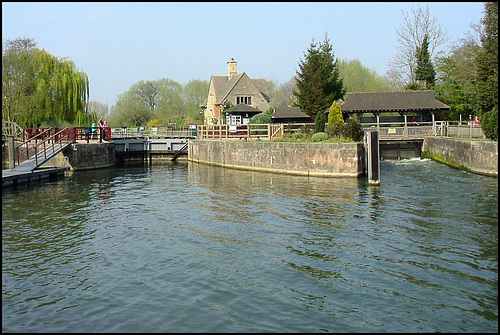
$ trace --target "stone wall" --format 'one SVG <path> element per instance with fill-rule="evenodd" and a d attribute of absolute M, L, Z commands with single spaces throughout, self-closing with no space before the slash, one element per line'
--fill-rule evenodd
<path fill-rule="evenodd" d="M 365 164 L 363 144 L 359 142 L 354 143 L 300 143 L 266 142 L 219 141 L 201 140 L 189 140 L 188 161 L 231 168 L 289 174 L 326 177 L 359 177 L 365 173 Z"/>
<path fill-rule="evenodd" d="M 101 168 L 114 166 L 115 162 L 115 150 L 114 143 L 106 143 L 102 143 L 86 144 L 85 143 L 81 144 L 76 143 L 71 145 L 63 151 L 64 156 L 68 157 L 70 166 L 74 170 L 79 170 Z"/>
<path fill-rule="evenodd" d="M 474 173 L 494 176 L 498 176 L 498 141 L 481 141 L 457 139 L 438 137 L 425 137 L 422 148 L 422 157 L 427 157 Z"/>
<path fill-rule="evenodd" d="M 42 167 L 64 167 L 69 165 L 71 170 L 78 170 L 112 167 L 115 163 L 115 148 L 114 143 L 94 143 L 90 144 L 82 143 L 73 143 L 63 151 L 47 162 L 42 165 Z M 2 160 L 3 168 L 8 168 L 8 156 L 6 148 L 3 148 L 3 155 Z"/>

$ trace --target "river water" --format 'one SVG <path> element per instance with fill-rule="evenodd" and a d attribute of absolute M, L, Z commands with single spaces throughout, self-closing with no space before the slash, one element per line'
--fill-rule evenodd
<path fill-rule="evenodd" d="M 70 177 L 2 190 L 2 330 L 21 332 L 498 332 L 498 179 L 469 173 L 426 159 L 381 162 L 381 186 L 369 186 L 366 179 L 344 178 L 316 178 L 234 170 L 185 162 L 131 165 L 107 169 L 74 172 Z"/>

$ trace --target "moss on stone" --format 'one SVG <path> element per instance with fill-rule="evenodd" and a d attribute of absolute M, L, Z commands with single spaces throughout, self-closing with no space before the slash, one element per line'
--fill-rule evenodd
<path fill-rule="evenodd" d="M 470 172 L 474 172 L 473 170 L 455 162 L 449 160 L 433 152 L 426 151 L 422 151 L 421 153 L 421 157 L 424 158 L 428 158 L 441 163 L 445 164 L 454 168 L 464 170 Z"/>

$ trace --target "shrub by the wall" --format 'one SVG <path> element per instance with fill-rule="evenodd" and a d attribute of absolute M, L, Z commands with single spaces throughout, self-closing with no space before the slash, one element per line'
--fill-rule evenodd
<path fill-rule="evenodd" d="M 320 142 L 328 139 L 328 134 L 324 132 L 318 132 L 314 134 L 313 134 L 311 138 L 312 141 L 315 142 Z"/>

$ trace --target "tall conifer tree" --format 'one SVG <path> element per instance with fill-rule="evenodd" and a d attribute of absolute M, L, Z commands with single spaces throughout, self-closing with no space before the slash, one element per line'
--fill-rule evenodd
<path fill-rule="evenodd" d="M 310 116 L 315 117 L 318 112 L 324 112 L 331 106 L 332 102 L 342 98 L 345 92 L 343 84 L 330 42 L 326 33 L 324 42 L 319 44 L 312 41 L 308 49 L 304 59 L 300 61 L 299 65 L 300 71 L 297 71 L 297 90 L 292 94 L 297 98 L 296 106 L 300 107 L 302 111 Z"/>
<path fill-rule="evenodd" d="M 417 69 L 416 67 L 415 73 L 416 79 L 422 83 L 424 89 L 430 89 L 434 87 L 435 83 L 435 79 L 436 73 L 432 64 L 430 55 L 429 50 L 429 46 L 428 35 L 426 34 L 424 38 L 421 46 L 416 48 Z"/>

